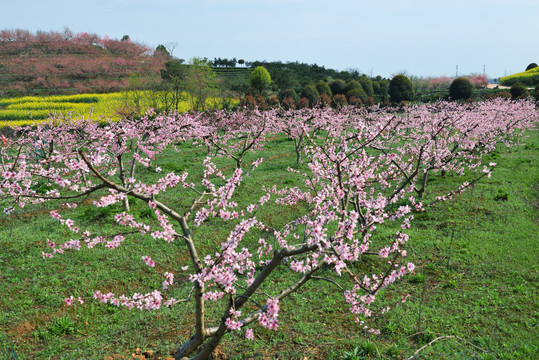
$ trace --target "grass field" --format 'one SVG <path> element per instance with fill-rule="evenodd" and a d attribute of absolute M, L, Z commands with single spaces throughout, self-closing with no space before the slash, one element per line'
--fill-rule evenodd
<path fill-rule="evenodd" d="M 538 328 L 539 212 L 539 131 L 535 130 L 524 145 L 507 153 L 502 146 L 485 160 L 498 162 L 492 177 L 483 179 L 476 187 L 460 196 L 417 215 L 410 230 L 409 260 L 416 264 L 415 274 L 400 281 L 405 285 L 386 290 L 411 293 L 409 301 L 376 320 L 382 335 L 368 335 L 355 323 L 341 293 L 328 282 L 312 282 L 281 303 L 280 328 L 275 332 L 258 327 L 254 341 L 246 341 L 241 335 L 233 333 L 226 336 L 220 349 L 230 359 L 406 359 L 424 346 L 416 358 L 429 359 L 534 359 L 539 350 Z M 90 301 L 69 308 L 63 299 L 70 295 L 90 297 L 94 290 L 128 293 L 155 288 L 163 279 L 156 271 L 167 269 L 164 264 L 171 264 L 178 270 L 187 259 L 186 247 L 178 242 L 169 244 L 138 235 L 128 240 L 130 244 L 113 251 L 104 248 L 84 249 L 46 260 L 41 259 L 41 252 L 46 250 L 46 239 L 61 242 L 69 240 L 71 233 L 50 217 L 49 211 L 55 208 L 53 203 L 0 215 L 0 339 L 6 352 L 12 346 L 20 359 L 77 359 L 132 358 L 131 354 L 137 353 L 146 358 L 164 358 L 191 335 L 192 303 L 154 312 L 128 311 Z M 256 156 L 266 158 L 254 176 L 242 184 L 242 202 L 249 203 L 259 198 L 261 185 L 271 186 L 278 177 L 286 185 L 294 185 L 299 179 L 284 170 L 295 163 L 294 144 L 283 135 L 270 140 Z M 167 152 L 155 163 L 165 171 L 186 171 L 200 177 L 205 149 L 186 144 L 180 144 L 181 157 Z M 120 207 L 96 208 L 88 205 L 90 198 L 75 210 L 63 210 L 61 214 L 93 229 L 108 225 Z M 225 223 L 197 229 L 197 236 L 208 250 L 216 247 L 228 229 Z M 294 216 L 275 205 L 265 208 L 258 216 L 271 223 L 284 223 Z M 462 182 L 462 178 L 441 175 L 430 178 L 431 191 L 453 188 Z M 140 261 L 140 254 L 151 254 L 158 264 L 154 272 Z M 141 216 L 153 216 L 142 203 L 132 202 L 133 211 Z M 235 164 L 228 159 L 217 159 L 217 166 L 230 174 Z M 180 206 L 190 206 L 180 190 L 171 200 Z M 187 281 L 179 273 L 177 283 Z M 177 288 L 178 298 L 187 295 Z M 279 276 L 285 277 L 290 275 L 284 270 Z M 255 160 L 254 154 L 245 161 Z"/>

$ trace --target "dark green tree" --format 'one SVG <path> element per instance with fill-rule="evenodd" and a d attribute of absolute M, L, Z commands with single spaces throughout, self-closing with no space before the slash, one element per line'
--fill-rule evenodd
<path fill-rule="evenodd" d="M 353 88 L 346 93 L 346 97 L 349 103 L 351 98 L 355 98 L 360 99 L 362 103 L 365 103 L 367 100 L 368 96 L 364 90 L 360 88 Z"/>
<path fill-rule="evenodd" d="M 348 105 L 346 98 L 343 94 L 337 94 L 333 96 L 331 100 L 331 107 L 338 109 L 339 109 L 347 105 Z"/>
<path fill-rule="evenodd" d="M 319 94 L 323 94 L 324 93 L 328 95 L 330 97 L 333 95 L 329 86 L 327 82 L 323 81 L 319 81 L 317 85 L 316 84 L 316 88 Z"/>
<path fill-rule="evenodd" d="M 308 84 L 304 86 L 304 87 L 301 94 L 301 98 L 306 98 L 311 106 L 314 106 L 318 98 L 319 94 L 317 90 L 314 85 L 310 84 Z"/>
<path fill-rule="evenodd" d="M 532 63 L 530 64 L 526 67 L 526 71 L 539 67 L 536 63 Z"/>
<path fill-rule="evenodd" d="M 156 47 L 155 52 L 158 52 L 164 55 L 166 59 L 171 59 L 172 57 L 170 53 L 164 45 L 161 44 Z"/>
<path fill-rule="evenodd" d="M 449 95 L 452 99 L 456 100 L 463 99 L 467 99 L 471 97 L 473 92 L 473 85 L 469 79 L 462 77 L 460 77 L 453 80 L 450 86 L 449 91 Z"/>
<path fill-rule="evenodd" d="M 349 81 L 348 81 L 344 89 L 344 92 L 342 93 L 346 94 L 351 90 L 355 89 L 359 89 L 364 90 L 358 80 L 351 80 Z"/>
<path fill-rule="evenodd" d="M 387 80 L 380 80 L 379 83 L 379 91 L 375 94 L 379 97 L 381 101 L 385 101 L 387 98 L 389 91 L 389 81 Z"/>
<path fill-rule="evenodd" d="M 373 88 L 373 84 L 371 80 L 371 79 L 366 76 L 362 76 L 359 80 L 360 85 L 361 83 L 362 88 L 366 93 L 367 95 L 372 97 L 375 93 Z"/>
<path fill-rule="evenodd" d="M 373 89 L 375 95 L 379 95 L 380 91 L 380 82 L 378 81 L 372 81 Z"/>
<path fill-rule="evenodd" d="M 329 84 L 329 86 L 331 90 L 334 95 L 340 94 L 344 94 L 346 85 L 345 81 L 341 79 L 336 79 Z"/>
<path fill-rule="evenodd" d="M 414 91 L 412 83 L 409 78 L 403 75 L 396 75 L 391 81 L 389 85 L 389 93 L 391 101 L 394 102 L 408 101 L 412 100 L 414 95 Z"/>
<path fill-rule="evenodd" d="M 525 85 L 519 82 L 513 84 L 510 89 L 511 96 L 513 99 L 517 99 L 524 98 L 529 96 L 529 94 L 528 90 Z"/>
<path fill-rule="evenodd" d="M 169 81 L 174 78 L 178 78 L 182 79 L 185 77 L 187 66 L 183 64 L 183 60 L 171 60 L 165 63 L 165 69 L 161 69 L 161 79 Z"/>
<path fill-rule="evenodd" d="M 281 99 L 281 102 L 288 97 L 292 98 L 296 104 L 300 99 L 297 93 L 294 89 L 285 89 L 280 91 L 279 90 L 278 97 L 280 101 Z"/>

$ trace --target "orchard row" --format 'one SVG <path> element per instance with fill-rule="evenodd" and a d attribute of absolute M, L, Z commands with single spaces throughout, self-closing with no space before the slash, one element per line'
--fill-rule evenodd
<path fill-rule="evenodd" d="M 101 245 L 116 251 L 129 244 L 126 238 L 138 234 L 171 243 L 180 242 L 185 249 L 187 261 L 169 264 L 170 271 L 162 272 L 163 284 L 145 294 L 116 294 L 95 289 L 93 296 L 97 301 L 131 309 L 157 310 L 162 307 L 185 306 L 193 308 L 192 336 L 176 352 L 176 359 L 207 358 L 228 332 L 241 331 L 250 340 L 259 325 L 275 331 L 279 326 L 279 303 L 313 279 L 326 280 L 342 293 L 356 319 L 366 331 L 377 333 L 368 321 L 392 309 L 381 297 L 382 290 L 390 286 L 398 288 L 398 279 L 414 271 L 414 263 L 407 261 L 407 230 L 413 225 L 413 214 L 461 193 L 492 172 L 497 164 L 484 162 L 485 156 L 501 143 L 510 148 L 522 142 L 525 130 L 532 128 L 539 118 L 533 102 L 496 100 L 467 104 L 444 102 L 395 108 L 322 108 L 295 110 L 216 112 L 189 114 L 157 114 L 149 112 L 139 120 L 126 119 L 104 126 L 88 120 L 42 124 L 35 127 L 19 128 L 0 150 L 1 160 L 0 200 L 9 214 L 15 206 L 25 207 L 47 202 L 61 203 L 51 214 L 71 235 L 70 240 L 48 239 L 43 261 L 73 251 L 87 251 Z M 288 170 L 298 180 L 292 183 L 276 178 L 272 184 L 261 186 L 257 178 L 271 158 L 252 160 L 251 153 L 261 156 L 268 140 L 284 134 L 289 138 L 290 150 L 297 155 Z M 93 206 L 105 207 L 118 203 L 124 204 L 110 225 L 97 231 L 85 228 L 63 215 L 89 197 L 94 199 Z M 208 152 L 200 161 L 200 173 L 164 173 L 158 165 L 160 159 L 184 156 L 194 148 Z M 428 191 L 429 177 L 435 176 L 463 176 L 459 186 L 437 195 Z M 216 245 L 209 249 L 199 230 L 215 222 L 232 229 L 221 238 L 209 239 Z M 265 209 L 289 209 L 293 217 L 285 224 L 273 223 L 258 215 Z M 69 305 L 84 306 L 86 294 L 71 294 L 65 299 Z M 144 217 L 131 209 L 134 201 L 145 204 L 152 215 Z M 219 169 L 215 163 L 217 156 L 231 159 L 232 167 Z M 154 269 L 155 263 L 151 254 L 141 254 L 141 260 Z M 260 196 L 253 197 L 250 193 L 252 186 L 260 186 Z M 397 305 L 406 300 L 406 294 L 392 292 L 398 296 Z M 218 316 L 208 308 L 219 309 Z"/>

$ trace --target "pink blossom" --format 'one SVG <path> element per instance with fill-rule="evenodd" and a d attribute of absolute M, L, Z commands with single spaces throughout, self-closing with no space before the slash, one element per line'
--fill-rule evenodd
<path fill-rule="evenodd" d="M 230 317 L 226 319 L 225 324 L 230 330 L 238 330 L 241 328 L 242 324 L 241 322 L 232 320 Z"/>
<path fill-rule="evenodd" d="M 381 249 L 379 253 L 379 256 L 383 258 L 387 258 L 388 257 L 390 252 L 390 248 L 389 247 L 385 247 Z"/>
<path fill-rule="evenodd" d="M 150 267 L 155 267 L 155 262 L 148 256 L 142 256 L 143 261 Z"/>

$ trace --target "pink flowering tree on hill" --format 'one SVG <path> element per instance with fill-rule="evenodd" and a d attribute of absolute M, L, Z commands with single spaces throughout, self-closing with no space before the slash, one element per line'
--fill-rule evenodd
<path fill-rule="evenodd" d="M 10 80 L 0 83 L 0 95 L 15 90 L 25 94 L 41 91 L 58 93 L 87 92 L 107 92 L 127 89 L 129 85 L 128 78 L 133 73 L 144 74 L 141 80 L 143 84 L 151 83 L 157 78 L 167 59 L 163 52 L 155 52 L 143 45 L 128 41 L 115 40 L 93 34 L 84 33 L 74 34 L 67 29 L 61 33 L 40 31 L 35 34 L 25 30 L 0 30 L 0 61 L 3 65 L 3 72 Z"/>

